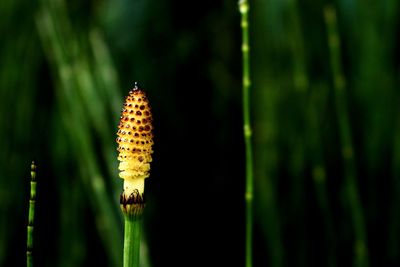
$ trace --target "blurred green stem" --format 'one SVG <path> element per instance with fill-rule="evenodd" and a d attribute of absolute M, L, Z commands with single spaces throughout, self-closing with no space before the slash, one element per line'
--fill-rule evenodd
<path fill-rule="evenodd" d="M 57 104 L 63 107 L 64 116 L 62 118 L 69 138 L 74 149 L 72 149 L 79 164 L 79 169 L 85 190 L 93 196 L 89 200 L 96 218 L 95 222 L 109 255 L 110 265 L 115 266 L 121 266 L 122 236 L 120 230 L 120 217 L 113 207 L 114 203 L 109 196 L 106 180 L 102 174 L 91 135 L 91 129 L 96 129 L 100 139 L 104 143 L 104 147 L 110 147 L 112 139 L 107 137 L 109 131 L 103 128 L 99 128 L 98 124 L 105 128 L 106 122 L 101 118 L 99 122 L 94 115 L 95 111 L 88 108 L 95 101 L 97 108 L 102 109 L 107 101 L 102 102 L 97 98 L 88 100 L 89 93 L 92 93 L 94 76 L 88 69 L 88 57 L 79 40 L 87 44 L 87 38 L 79 39 L 79 32 L 73 31 L 65 1 L 53 1 L 43 0 L 37 18 L 37 26 L 43 46 L 56 77 L 60 83 L 56 92 Z M 103 116 L 107 113 L 99 111 Z"/>
<path fill-rule="evenodd" d="M 253 208 L 253 156 L 251 138 L 252 134 L 250 122 L 250 100 L 249 91 L 251 82 L 250 81 L 249 38 L 249 24 L 248 19 L 249 3 L 245 0 L 239 0 L 239 9 L 241 16 L 242 42 L 242 48 L 241 46 L 243 61 L 242 60 L 243 68 L 243 109 L 244 129 L 244 133 L 246 156 L 246 187 L 245 191 L 246 211 L 246 267 L 252 267 L 252 240 Z"/>
<path fill-rule="evenodd" d="M 351 138 L 351 131 L 349 118 L 348 114 L 346 92 L 345 80 L 342 69 L 341 64 L 340 40 L 337 28 L 336 10 L 331 6 L 327 6 L 324 10 L 324 16 L 327 29 L 329 50 L 330 52 L 331 68 L 334 81 L 334 88 L 336 111 L 339 126 L 339 130 L 342 153 L 342 157 L 344 164 L 344 186 L 350 205 L 350 212 L 355 234 L 355 240 L 354 249 L 355 259 L 354 266 L 359 267 L 363 267 L 368 266 L 368 257 L 365 222 L 356 178 L 356 173 L 354 157 L 354 151 Z"/>
<path fill-rule="evenodd" d="M 33 260 L 32 253 L 33 245 L 34 215 L 35 211 L 36 193 L 36 166 L 34 162 L 32 160 L 31 167 L 31 175 L 30 190 L 29 211 L 28 217 L 27 236 L 27 267 L 32 267 L 33 265 Z"/>
<path fill-rule="evenodd" d="M 309 154 L 311 158 L 312 166 L 312 176 L 318 203 L 324 218 L 324 225 L 326 234 L 327 256 L 327 266 L 336 266 L 336 241 L 332 215 L 329 203 L 329 195 L 327 181 L 326 163 L 324 158 L 322 137 L 321 130 L 321 124 L 319 120 L 319 114 L 321 114 L 321 106 L 326 103 L 327 95 L 327 91 L 324 85 L 322 86 L 317 86 L 311 91 L 308 108 L 308 130 L 307 132 L 308 136 Z"/>

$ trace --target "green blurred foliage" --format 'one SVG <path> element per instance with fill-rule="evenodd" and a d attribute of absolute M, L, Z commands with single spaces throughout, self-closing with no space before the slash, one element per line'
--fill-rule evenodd
<path fill-rule="evenodd" d="M 34 263 L 38 266 L 122 266 L 122 221 L 118 202 L 123 182 L 119 179 L 115 135 L 123 99 L 136 80 L 145 89 L 152 104 L 155 123 L 155 151 L 151 177 L 146 181 L 145 237 L 143 241 L 143 266 L 241 266 L 244 262 L 244 144 L 242 136 L 240 26 L 236 1 L 162 1 L 158 0 L 78 1 L 53 0 L 25 1 L 2 0 L 0 4 L 0 143 L 0 266 L 24 266 L 30 161 L 34 158 L 38 165 L 38 182 L 34 240 Z M 400 163 L 399 38 L 399 5 L 396 0 L 374 1 L 250 0 L 251 30 L 252 102 L 256 194 L 254 266 L 398 266 L 400 262 Z M 337 58 L 345 83 L 345 90 L 339 102 L 335 89 L 335 69 L 331 58 L 323 9 L 329 4 L 336 7 L 340 50 Z M 343 153 L 349 143 L 353 151 L 350 165 Z"/>

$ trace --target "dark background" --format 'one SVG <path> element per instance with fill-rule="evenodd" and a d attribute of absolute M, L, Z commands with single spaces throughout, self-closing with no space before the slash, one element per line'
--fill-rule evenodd
<path fill-rule="evenodd" d="M 34 262 L 36 266 L 122 266 L 123 224 L 118 202 L 123 180 L 118 178 L 118 164 L 115 137 L 124 97 L 137 81 L 146 92 L 153 108 L 155 143 L 151 176 L 146 182 L 147 204 L 145 214 L 142 266 L 244 266 L 244 191 L 245 177 L 241 82 L 242 78 L 240 17 L 236 1 L 162 1 L 158 0 L 78 1 L 51 0 L 31 1 L 1 0 L 0 8 L 0 266 L 24 266 L 25 262 L 30 162 L 34 159 L 38 166 L 38 184 L 34 239 Z M 250 0 L 251 101 L 255 171 L 254 266 L 400 266 L 400 205 L 399 26 L 399 5 L 397 0 L 373 1 Z M 344 86 L 342 97 L 337 97 L 335 69 L 329 48 L 328 33 L 324 11 L 337 9 L 339 52 L 335 58 L 342 70 Z"/>

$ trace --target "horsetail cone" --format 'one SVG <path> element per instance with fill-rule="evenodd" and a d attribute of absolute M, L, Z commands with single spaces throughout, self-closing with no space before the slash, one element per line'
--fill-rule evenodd
<path fill-rule="evenodd" d="M 152 147 L 153 143 L 152 124 L 152 115 L 149 103 L 144 91 L 135 84 L 135 87 L 131 90 L 126 98 L 120 119 L 117 135 L 118 150 L 119 152 L 118 160 L 120 161 L 119 166 L 120 171 L 119 175 L 124 181 L 124 191 L 121 196 L 121 204 L 132 204 L 138 202 L 143 202 L 143 195 L 145 178 L 149 177 L 150 171 L 150 162 L 153 160 L 151 155 L 153 152 Z"/>

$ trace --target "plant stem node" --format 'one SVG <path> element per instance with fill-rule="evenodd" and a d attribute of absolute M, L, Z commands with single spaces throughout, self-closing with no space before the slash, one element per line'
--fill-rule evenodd
<path fill-rule="evenodd" d="M 120 199 L 120 203 L 121 209 L 124 215 L 133 217 L 140 216 L 142 215 L 145 205 L 144 195 L 143 193 L 139 193 L 139 190 L 135 189 L 131 194 L 127 195 L 124 190 L 121 194 Z"/>

